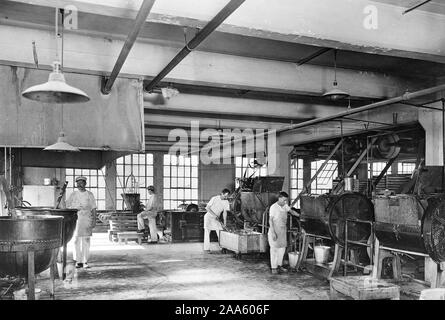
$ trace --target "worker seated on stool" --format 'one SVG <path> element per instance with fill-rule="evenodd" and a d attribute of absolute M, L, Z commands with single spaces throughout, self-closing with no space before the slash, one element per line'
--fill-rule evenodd
<path fill-rule="evenodd" d="M 223 189 L 220 195 L 212 197 L 206 207 L 207 212 L 204 216 L 204 251 L 210 253 L 210 231 L 215 230 L 219 240 L 219 231 L 223 229 L 221 222 L 217 219 L 219 219 L 222 212 L 223 214 L 224 225 L 226 225 L 227 213 L 230 209 L 230 205 L 228 200 L 227 200 L 231 190 Z"/>
<path fill-rule="evenodd" d="M 271 205 L 269 211 L 269 223 L 268 240 L 270 247 L 270 254 L 271 270 L 272 274 L 283 273 L 289 271 L 282 266 L 283 258 L 287 244 L 287 214 L 297 215 L 289 206 L 287 203 L 288 199 L 288 193 L 281 191 L 278 196 L 278 201 Z"/>
<path fill-rule="evenodd" d="M 145 210 L 137 215 L 138 232 L 145 233 L 145 228 L 144 219 L 148 219 L 148 223 L 150 235 L 150 242 L 155 244 L 158 240 L 158 232 L 156 224 L 156 217 L 158 213 L 159 203 L 158 197 L 155 193 L 155 190 L 153 186 L 147 186 L 148 194 L 148 199 L 146 203 Z"/>

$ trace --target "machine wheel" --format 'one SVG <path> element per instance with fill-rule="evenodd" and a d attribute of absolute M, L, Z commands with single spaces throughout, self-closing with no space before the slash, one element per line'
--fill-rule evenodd
<path fill-rule="evenodd" d="M 422 232 L 424 239 L 425 246 L 429 255 L 436 263 L 440 263 L 445 261 L 445 200 L 440 198 L 432 200 L 427 208 L 423 217 L 422 224 Z"/>

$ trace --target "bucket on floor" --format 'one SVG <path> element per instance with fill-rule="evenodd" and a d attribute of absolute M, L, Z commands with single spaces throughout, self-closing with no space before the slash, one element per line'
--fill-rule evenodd
<path fill-rule="evenodd" d="M 315 259 L 316 263 L 322 264 L 327 263 L 329 257 L 330 247 L 328 246 L 315 246 L 314 249 Z"/>
<path fill-rule="evenodd" d="M 26 300 L 28 299 L 27 295 L 28 291 L 28 288 L 24 288 L 13 292 L 14 298 L 14 300 Z M 35 300 L 39 300 L 40 299 L 41 289 L 35 288 Z"/>
<path fill-rule="evenodd" d="M 445 300 L 445 288 L 435 288 L 433 289 L 428 289 L 422 290 L 420 296 L 419 300 Z"/>
<path fill-rule="evenodd" d="M 300 253 L 297 251 L 293 252 L 289 252 L 288 255 L 289 261 L 289 265 L 291 268 L 295 268 L 297 264 L 299 257 Z"/>

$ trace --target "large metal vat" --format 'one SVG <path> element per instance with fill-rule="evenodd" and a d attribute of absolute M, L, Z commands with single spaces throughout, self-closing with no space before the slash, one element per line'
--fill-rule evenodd
<path fill-rule="evenodd" d="M 17 207 L 16 210 L 17 215 L 21 216 L 38 215 L 42 215 L 63 216 L 63 234 L 62 232 L 63 245 L 65 245 L 71 240 L 76 226 L 77 218 L 77 209 L 56 209 L 48 207 Z"/>
<path fill-rule="evenodd" d="M 426 195 L 421 197 L 409 194 L 391 196 L 379 196 L 374 199 L 376 220 L 375 227 L 376 235 L 381 245 L 396 249 L 427 254 L 437 262 L 445 261 L 445 195 L 439 194 Z"/>
<path fill-rule="evenodd" d="M 59 249 L 62 245 L 62 225 L 63 219 L 61 216 L 39 215 L 28 215 L 15 218 L 11 217 L 0 217 L 0 274 L 5 275 L 26 277 L 28 270 L 28 251 L 34 251 L 35 257 L 35 273 L 37 274 L 47 269 L 56 257 Z"/>
<path fill-rule="evenodd" d="M 371 228 L 370 224 L 362 223 L 364 221 L 370 222 L 374 221 L 374 210 L 372 202 L 363 194 L 352 192 L 347 192 L 340 195 L 330 195 L 326 194 L 320 195 L 305 195 L 301 197 L 301 212 L 300 219 L 302 228 L 308 233 L 322 236 L 329 237 L 337 243 L 344 246 L 344 235 L 346 220 L 349 219 L 348 226 L 348 240 L 359 241 L 367 241 L 371 234 Z M 352 222 L 359 219 L 361 222 Z"/>

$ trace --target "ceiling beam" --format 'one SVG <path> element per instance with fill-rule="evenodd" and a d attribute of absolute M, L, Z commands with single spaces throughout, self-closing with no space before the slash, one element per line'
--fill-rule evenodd
<path fill-rule="evenodd" d="M 223 87 L 290 94 L 299 94 L 320 95 L 331 88 L 334 71 L 332 67 L 324 67 L 306 64 L 297 68 L 293 63 L 233 56 L 229 55 L 195 51 L 173 70 L 165 81 L 216 87 Z M 89 70 L 108 75 L 114 64 L 123 45 L 123 41 L 107 39 L 66 32 L 64 44 L 64 68 L 76 70 Z M 0 30 L 0 60 L 9 63 L 34 63 L 32 52 L 32 41 L 36 42 L 39 65 L 50 66 L 55 56 L 55 44 L 53 32 L 19 27 L 1 25 Z M 347 89 L 351 96 L 378 99 L 400 95 L 407 90 L 414 91 L 420 88 L 420 84 L 412 80 L 384 74 L 343 69 L 337 69 L 337 77 L 340 87 Z M 169 47 L 143 42 L 136 42 L 122 69 L 123 73 L 147 78 L 158 73 L 161 66 L 165 65 L 177 52 L 177 48 Z"/>
<path fill-rule="evenodd" d="M 173 116 L 189 118 L 212 119 L 223 120 L 231 120 L 259 122 L 274 123 L 285 123 L 285 124 L 302 122 L 311 119 L 309 118 L 289 118 L 285 117 L 263 116 L 259 116 L 244 114 L 219 113 L 203 112 L 197 112 L 178 110 L 149 109 L 145 108 L 144 113 L 147 115 L 154 115 Z"/>
<path fill-rule="evenodd" d="M 218 28 L 220 32 L 316 46 L 410 58 L 445 63 L 445 50 L 442 46 L 445 40 L 445 34 L 441 31 L 445 17 L 439 14 L 415 10 L 408 15 L 403 15 L 406 7 L 387 4 L 375 1 L 363 0 L 336 0 L 334 6 L 331 0 L 301 0 L 296 6 L 294 0 L 282 0 L 271 5 L 267 0 L 259 0 L 245 3 Z M 202 6 L 202 1 L 192 0 L 185 2 L 181 0 L 157 1 L 147 21 L 198 28 L 202 28 L 226 1 L 214 1 Z M 104 0 L 97 1 L 93 3 L 84 1 L 40 0 L 38 4 L 51 7 L 71 4 L 77 6 L 79 11 L 124 18 L 134 19 L 141 1 L 114 0 L 111 4 Z M 374 15 L 375 28 L 366 28 L 366 22 L 370 20 L 370 15 Z M 15 0 L 14 2 L 34 5 L 34 0 Z M 373 12 L 369 11 L 371 5 Z"/>

